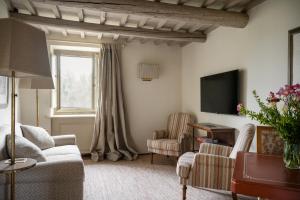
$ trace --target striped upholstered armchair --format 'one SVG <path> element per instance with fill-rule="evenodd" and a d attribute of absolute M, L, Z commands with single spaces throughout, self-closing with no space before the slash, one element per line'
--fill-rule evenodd
<path fill-rule="evenodd" d="M 254 125 L 250 124 L 246 124 L 242 129 L 233 148 L 225 146 L 213 144 L 206 143 L 202 143 L 198 153 L 188 152 L 182 155 L 179 159 L 177 165 L 176 173 L 180 178 L 180 182 L 183 186 L 183 194 L 182 199 L 185 200 L 186 198 L 186 193 L 187 185 L 194 187 L 199 187 L 215 189 L 224 190 L 230 191 L 231 181 L 234 169 L 236 156 L 238 151 L 249 151 L 250 146 L 255 133 L 255 129 Z M 233 198 L 236 196 L 233 194 Z"/>
<path fill-rule="evenodd" d="M 169 115 L 168 119 L 167 130 L 157 130 L 153 132 L 153 138 L 147 140 L 148 151 L 151 152 L 151 165 L 153 162 L 153 153 L 169 156 L 174 156 L 178 157 L 185 152 L 191 150 L 191 135 L 192 129 L 186 124 L 193 123 L 194 119 L 192 115 L 185 113 L 175 113 L 170 115 Z"/>

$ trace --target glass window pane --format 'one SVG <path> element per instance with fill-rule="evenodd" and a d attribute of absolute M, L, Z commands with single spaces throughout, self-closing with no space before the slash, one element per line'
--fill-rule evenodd
<path fill-rule="evenodd" d="M 90 109 L 94 106 L 92 105 L 93 89 L 92 77 L 93 73 L 93 61 L 92 57 L 82 57 L 60 56 L 60 79 L 61 83 L 60 94 L 61 103 L 60 108 L 83 108 Z"/>

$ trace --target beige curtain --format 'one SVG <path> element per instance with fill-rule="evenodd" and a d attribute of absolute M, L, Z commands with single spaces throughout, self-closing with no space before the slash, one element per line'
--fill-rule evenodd
<path fill-rule="evenodd" d="M 134 160 L 137 156 L 136 151 L 129 146 L 127 138 L 128 135 L 125 111 L 125 106 L 122 87 L 121 66 L 121 49 L 120 45 L 114 44 L 103 44 L 101 48 L 100 66 L 99 73 L 99 96 L 96 116 L 95 121 L 94 130 L 91 147 L 92 159 L 98 161 L 106 158 L 110 160 L 116 161 L 122 158 L 129 160 Z"/>

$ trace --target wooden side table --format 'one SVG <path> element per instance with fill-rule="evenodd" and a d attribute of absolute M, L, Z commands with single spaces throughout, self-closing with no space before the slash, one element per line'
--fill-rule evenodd
<path fill-rule="evenodd" d="M 230 127 L 225 126 L 211 123 L 188 123 L 188 127 L 189 126 L 193 128 L 193 151 L 195 151 L 194 148 L 195 133 L 195 129 L 198 129 L 207 131 L 207 136 L 213 140 L 215 140 L 219 141 L 215 144 L 219 144 L 229 146 L 234 146 L 235 142 L 235 129 Z"/>
<path fill-rule="evenodd" d="M 16 163 L 12 165 L 8 162 L 7 161 L 9 160 L 6 160 L 0 161 L 0 174 L 10 174 L 11 178 L 11 184 L 10 182 L 11 187 L 10 194 L 10 198 L 11 200 L 15 200 L 15 177 L 17 172 L 20 172 L 31 168 L 35 166 L 37 162 L 36 160 L 29 158 L 25 158 L 23 162 L 20 162 L 20 159 L 16 159 Z"/>
<path fill-rule="evenodd" d="M 241 194 L 253 196 L 275 200 L 300 200 L 300 170 L 292 170 L 285 168 L 282 156 L 268 155 L 252 153 L 238 152 L 233 176 L 231 183 L 231 190 L 233 193 L 233 198 L 237 199 L 236 194 Z"/>

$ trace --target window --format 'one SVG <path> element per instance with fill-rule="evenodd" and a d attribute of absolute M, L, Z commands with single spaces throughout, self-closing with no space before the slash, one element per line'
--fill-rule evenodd
<path fill-rule="evenodd" d="M 93 52 L 77 51 L 55 50 L 53 55 L 56 59 L 52 59 L 52 67 L 57 69 L 54 69 L 56 76 L 56 86 L 55 97 L 56 103 L 54 107 L 54 114 L 90 114 L 95 113 L 95 104 L 96 90 L 95 86 L 97 81 L 95 75 L 97 70 L 98 62 L 98 55 Z"/>

